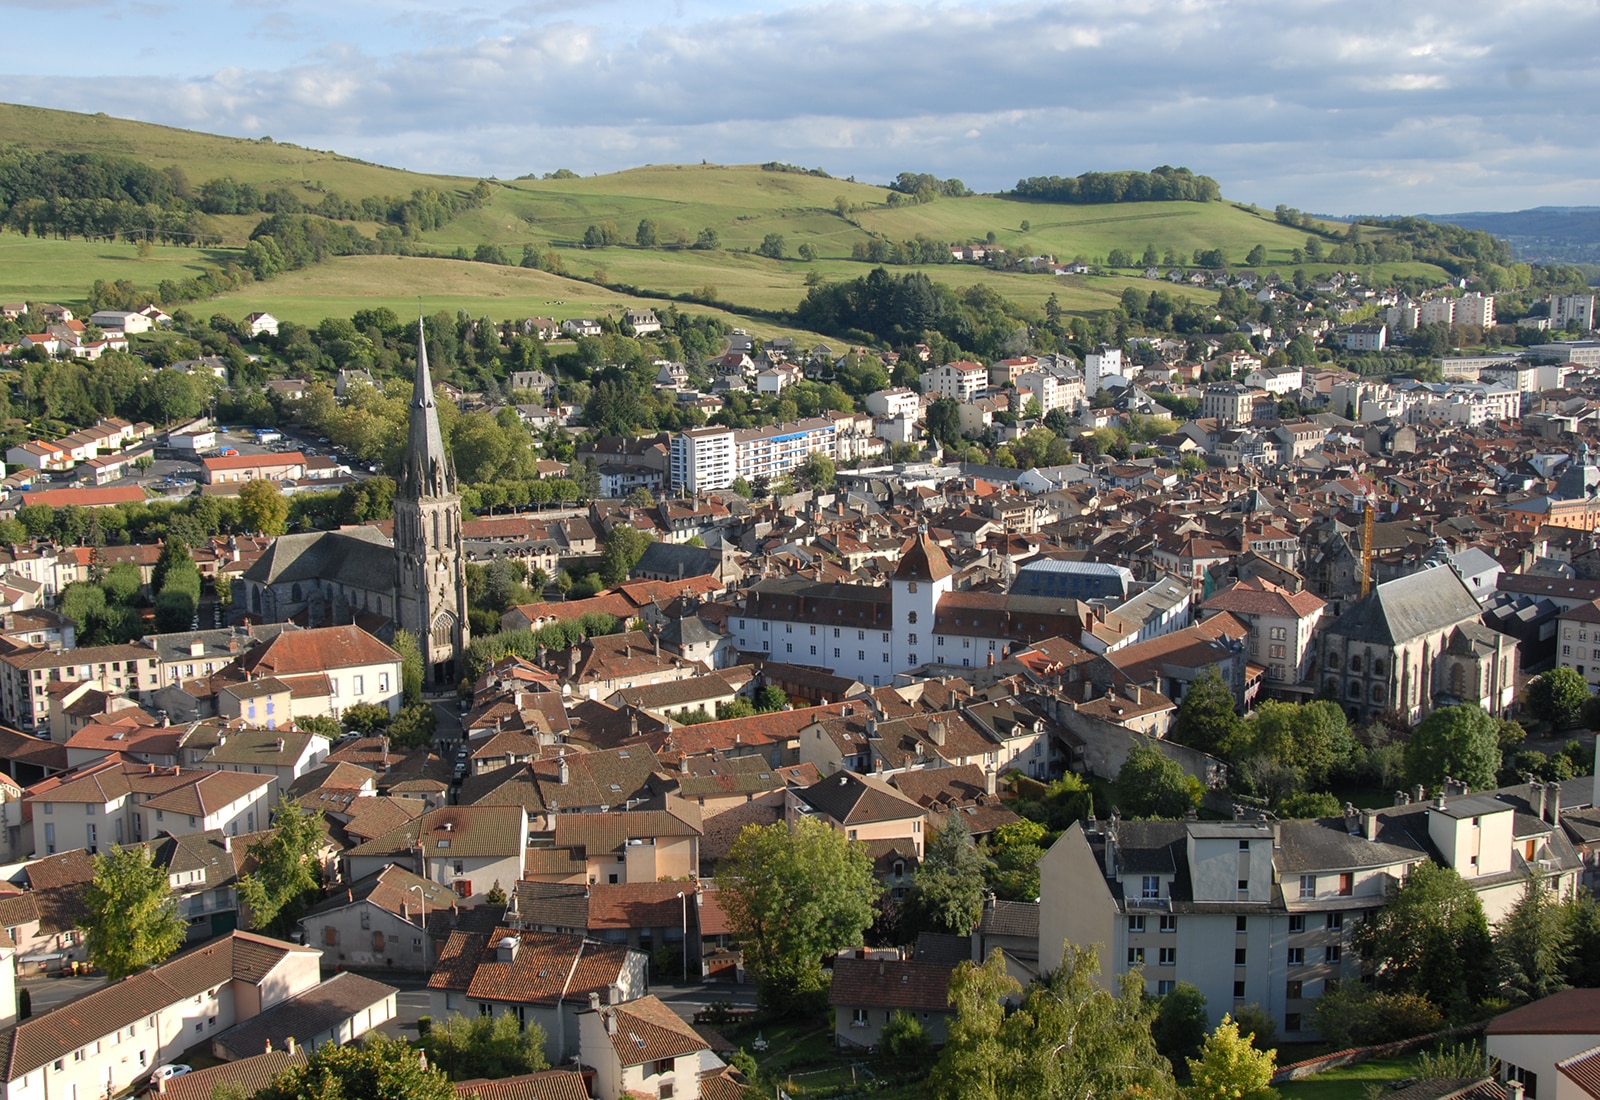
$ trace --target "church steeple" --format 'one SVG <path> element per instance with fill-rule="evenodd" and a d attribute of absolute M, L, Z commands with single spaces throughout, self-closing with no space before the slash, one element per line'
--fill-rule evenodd
<path fill-rule="evenodd" d="M 469 637 L 460 505 L 451 458 L 444 444 L 427 359 L 423 323 L 419 317 L 418 352 L 413 395 L 410 405 L 408 438 L 394 504 L 394 542 L 397 574 L 396 623 L 417 639 L 424 655 L 426 683 L 438 687 L 452 686 L 460 674 Z"/>
<path fill-rule="evenodd" d="M 398 488 L 401 495 L 416 499 L 447 496 L 455 492 L 455 477 L 450 457 L 443 443 L 435 397 L 427 357 L 423 320 L 419 317 L 417 359 L 409 417 L 409 435 Z"/>

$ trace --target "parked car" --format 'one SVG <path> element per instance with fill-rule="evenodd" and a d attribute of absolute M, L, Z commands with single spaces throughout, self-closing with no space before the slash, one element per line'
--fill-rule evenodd
<path fill-rule="evenodd" d="M 187 1074 L 192 1071 L 192 1067 L 185 1064 L 165 1064 L 156 1068 L 150 1076 L 150 1081 L 152 1085 L 158 1084 L 162 1081 Z"/>

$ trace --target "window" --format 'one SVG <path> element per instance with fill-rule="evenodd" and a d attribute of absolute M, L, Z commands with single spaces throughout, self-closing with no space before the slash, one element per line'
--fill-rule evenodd
<path fill-rule="evenodd" d="M 908 634 L 908 644 L 912 645 L 916 645 L 918 640 L 916 632 L 913 632 Z"/>
<path fill-rule="evenodd" d="M 1176 948 L 1160 948 L 1159 951 L 1158 961 L 1160 966 L 1176 966 Z"/>
<path fill-rule="evenodd" d="M 324 942 L 325 946 L 337 946 L 338 940 L 338 930 L 333 926 L 324 926 Z"/>
<path fill-rule="evenodd" d="M 817 656 L 817 645 L 810 645 L 810 656 Z"/>
<path fill-rule="evenodd" d="M 1342 959 L 1342 946 L 1338 945 L 1331 945 L 1324 948 L 1324 962 L 1328 964 L 1334 964 L 1339 963 Z"/>
<path fill-rule="evenodd" d="M 1240 915 L 1236 917 L 1236 933 L 1243 934 L 1248 931 L 1248 917 Z"/>
<path fill-rule="evenodd" d="M 1160 895 L 1160 881 L 1158 876 L 1148 876 L 1142 876 L 1141 893 L 1141 899 L 1150 900 L 1158 899 Z"/>
<path fill-rule="evenodd" d="M 360 914 L 360 925 L 363 930 L 369 930 L 371 926 L 371 916 L 370 911 L 364 908 Z"/>
<path fill-rule="evenodd" d="M 1144 947 L 1130 947 L 1127 952 L 1128 960 L 1128 966 L 1142 966 L 1144 963 Z"/>
<path fill-rule="evenodd" d="M 1237 891 L 1241 893 L 1247 893 L 1249 889 L 1249 881 L 1246 879 L 1239 879 L 1237 882 Z"/>
<path fill-rule="evenodd" d="M 1140 934 L 1145 932 L 1145 917 L 1141 914 L 1131 915 L 1127 918 L 1128 926 L 1128 932 L 1131 934 Z"/>
<path fill-rule="evenodd" d="M 1285 1020 L 1285 1032 L 1298 1033 L 1302 1027 L 1302 1014 L 1298 1013 L 1286 1013 L 1284 1018 Z"/>
<path fill-rule="evenodd" d="M 858 641 L 864 641 L 865 634 L 864 630 L 858 630 Z"/>
<path fill-rule="evenodd" d="M 1245 997 L 1246 993 L 1246 984 L 1244 980 L 1235 980 L 1233 984 L 1233 997 L 1236 999 L 1241 999 Z"/>
<path fill-rule="evenodd" d="M 1361 670 L 1361 659 L 1359 655 L 1355 655 L 1350 658 L 1349 663 L 1349 670 L 1354 673 L 1359 673 Z"/>
<path fill-rule="evenodd" d="M 1340 896 L 1349 896 L 1353 894 L 1353 873 L 1341 873 L 1339 876 L 1339 885 L 1338 892 Z"/>
<path fill-rule="evenodd" d="M 43 803 L 44 809 L 44 813 L 47 815 L 53 814 L 53 803 L 49 802 Z"/>
<path fill-rule="evenodd" d="M 389 675 L 387 672 L 379 673 L 379 692 L 386 695 L 389 691 Z M 272 710 L 272 703 L 270 700 L 267 707 L 270 714 Z"/>
<path fill-rule="evenodd" d="M 793 654 L 793 643 L 786 643 L 785 648 L 787 653 Z"/>
<path fill-rule="evenodd" d="M 1158 982 L 1158 995 L 1164 996 L 1170 993 L 1174 990 L 1176 984 L 1175 980 L 1167 979 L 1169 980 L 1162 980 Z"/>
<path fill-rule="evenodd" d="M 1302 998 L 1303 993 L 1302 981 L 1298 979 L 1291 979 L 1286 982 L 1285 989 L 1285 997 L 1290 1000 Z"/>
<path fill-rule="evenodd" d="M 1176 916 L 1169 914 L 1165 914 L 1160 917 L 1159 931 L 1163 933 L 1175 933 L 1176 929 Z"/>
<path fill-rule="evenodd" d="M 809 628 L 809 632 L 810 636 L 816 636 L 817 632 L 817 629 L 815 625 L 811 625 Z"/>
<path fill-rule="evenodd" d="M 673 1072 L 674 1066 L 674 1059 L 669 1058 L 655 1060 L 651 1065 L 647 1075 L 659 1075 Z"/>
<path fill-rule="evenodd" d="M 671 1100 L 674 1096 L 674 1082 L 664 1082 L 659 1087 L 658 1094 L 659 1100 Z"/>
<path fill-rule="evenodd" d="M 837 628 L 833 628 L 833 637 L 836 639 L 840 637 L 840 629 L 836 627 Z"/>
<path fill-rule="evenodd" d="M 1290 948 L 1288 951 L 1288 957 L 1287 961 L 1289 966 L 1300 966 L 1304 965 L 1304 948 Z"/>
<path fill-rule="evenodd" d="M 461 898 L 467 898 L 473 895 L 471 880 L 459 879 L 453 883 L 454 892 Z"/>
<path fill-rule="evenodd" d="M 1293 915 L 1289 917 L 1288 928 L 1290 934 L 1295 934 L 1304 932 L 1305 928 L 1305 919 L 1303 915 Z"/>
<path fill-rule="evenodd" d="M 1241 966 L 1247 965 L 1247 949 L 1243 948 L 1235 948 L 1235 966 Z"/>
<path fill-rule="evenodd" d="M 852 1012 L 851 1026 L 857 1028 L 864 1028 L 869 1026 L 868 1014 L 868 1010 L 861 1008 L 854 1008 Z"/>
<path fill-rule="evenodd" d="M 915 625 L 919 619 L 916 611 L 912 611 L 908 613 L 908 624 Z"/>
<path fill-rule="evenodd" d="M 1337 911 L 1326 914 L 1326 928 L 1333 931 L 1342 930 L 1344 925 L 1344 916 L 1342 912 Z"/>
<path fill-rule="evenodd" d="M 840 657 L 840 649 L 836 646 L 833 651 L 833 655 L 836 659 Z"/>
<path fill-rule="evenodd" d="M 1316 875 L 1301 875 L 1299 881 L 1299 897 L 1302 899 L 1310 899 L 1316 896 Z"/>

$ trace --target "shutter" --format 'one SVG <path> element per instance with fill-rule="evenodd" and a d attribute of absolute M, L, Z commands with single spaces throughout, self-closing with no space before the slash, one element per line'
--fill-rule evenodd
<path fill-rule="evenodd" d="M 383 931 L 373 931 L 373 950 L 376 952 L 383 952 L 385 943 L 385 937 Z"/>

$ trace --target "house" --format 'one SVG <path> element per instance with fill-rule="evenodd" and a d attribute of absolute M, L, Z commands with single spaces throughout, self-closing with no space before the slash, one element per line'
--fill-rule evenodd
<path fill-rule="evenodd" d="M 269 313 L 261 312 L 252 312 L 245 317 L 242 328 L 253 338 L 265 335 L 277 336 L 279 331 L 279 321 Z"/>
<path fill-rule="evenodd" d="M 212 1039 L 212 1055 L 228 1059 L 240 1059 L 278 1044 L 290 1049 L 301 1043 L 309 1053 L 328 1043 L 339 1045 L 350 1043 L 396 1017 L 398 989 L 354 973 L 340 971 L 316 986 L 259 1013 Z"/>
<path fill-rule="evenodd" d="M 1489 1058 L 1500 1061 L 1502 1081 L 1520 1084 L 1527 1100 L 1583 1100 L 1594 1095 L 1593 1065 L 1600 1042 L 1600 989 L 1576 988 L 1562 991 L 1497 1016 L 1487 1027 L 1484 1040 Z"/>
<path fill-rule="evenodd" d="M 205 728 L 211 736 L 192 736 L 184 747 L 190 762 L 199 768 L 272 777 L 271 798 L 275 801 L 278 795 L 287 791 L 294 780 L 318 767 L 330 752 L 330 741 L 325 735 L 289 729 L 277 732 L 270 728 L 230 728 L 222 725 Z"/>
<path fill-rule="evenodd" d="M 626 309 L 623 314 L 623 322 L 632 328 L 636 337 L 661 332 L 662 325 L 653 309 Z"/>
<path fill-rule="evenodd" d="M 817 817 L 852 841 L 902 841 L 919 861 L 923 855 L 925 813 L 922 806 L 896 791 L 879 777 L 843 771 L 827 776 L 811 786 L 788 790 L 785 816 L 792 821 L 802 817 Z"/>
<path fill-rule="evenodd" d="M 698 1100 L 702 1095 L 703 1078 L 717 1078 L 726 1064 L 711 1051 L 705 1039 L 675 1012 L 653 995 L 606 1006 L 596 993 L 588 1011 L 579 1014 L 581 1061 L 594 1069 L 593 1100 L 615 1100 L 646 1096 L 686 1100 Z"/>
<path fill-rule="evenodd" d="M 265 479 L 278 481 L 297 480 L 304 477 L 306 472 L 306 459 L 299 451 L 294 452 L 210 457 L 201 460 L 201 479 L 206 484 L 240 483 L 256 479 Z"/>
<path fill-rule="evenodd" d="M 884 1029 L 896 1012 L 908 1012 L 920 1023 L 930 1043 L 942 1045 L 954 1008 L 950 1005 L 948 987 L 953 968 L 942 962 L 880 957 L 875 950 L 841 954 L 834 961 L 829 999 L 834 1011 L 834 1045 L 843 1052 L 877 1050 Z"/>
<path fill-rule="evenodd" d="M 591 319 L 581 318 L 575 318 L 563 321 L 560 327 L 562 334 L 570 337 L 593 336 L 598 336 L 604 331 L 600 323 Z"/>
<path fill-rule="evenodd" d="M 456 1012 L 470 1017 L 512 1015 L 522 1024 L 537 1023 L 546 1035 L 545 1056 L 554 1065 L 580 1054 L 579 1016 L 593 1009 L 593 1000 L 627 1001 L 644 995 L 647 988 L 647 957 L 624 946 L 600 943 L 577 936 L 551 934 L 498 927 L 489 932 L 454 930 L 441 950 L 428 983 L 431 1015 L 439 1021 Z"/>
<path fill-rule="evenodd" d="M 1314 636 L 1326 605 L 1324 600 L 1305 590 L 1291 592 L 1263 578 L 1248 578 L 1220 591 L 1199 607 L 1202 620 L 1216 614 L 1230 613 L 1250 628 L 1248 644 L 1250 660 L 1266 668 L 1269 685 L 1297 685 L 1310 673 Z"/>
<path fill-rule="evenodd" d="M 134 1088 L 158 1065 L 174 1062 L 189 1048 L 319 986 L 319 951 L 237 930 L 224 939 L 202 945 L 130 977 L 0 1031 L 0 1072 L 7 1096 L 38 1098 L 102 1096 Z"/>
<path fill-rule="evenodd" d="M 129 334 L 147 333 L 151 326 L 151 320 L 142 313 L 118 310 L 98 310 L 89 317 L 88 324 L 96 326 L 104 330 Z"/>
<path fill-rule="evenodd" d="M 461 901 L 480 901 L 496 884 L 508 893 L 523 875 L 528 831 L 528 811 L 519 806 L 451 806 L 435 809 L 384 834 L 349 849 L 342 855 L 347 880 L 363 879 L 396 862 L 415 869 L 420 877 L 451 889 Z"/>
<path fill-rule="evenodd" d="M 307 911 L 299 923 L 304 942 L 320 946 L 329 964 L 430 973 L 433 963 L 425 942 L 427 912 L 455 908 L 459 897 L 449 888 L 419 876 L 396 865 L 390 865 L 355 882 Z"/>
<path fill-rule="evenodd" d="M 359 703 L 375 704 L 397 714 L 401 704 L 401 659 L 397 652 L 356 625 L 285 631 L 242 655 L 237 666 L 246 677 L 273 677 L 294 689 L 293 716 L 329 714 L 337 718 L 344 709 Z M 315 692 L 300 690 L 311 686 L 315 680 Z"/>

